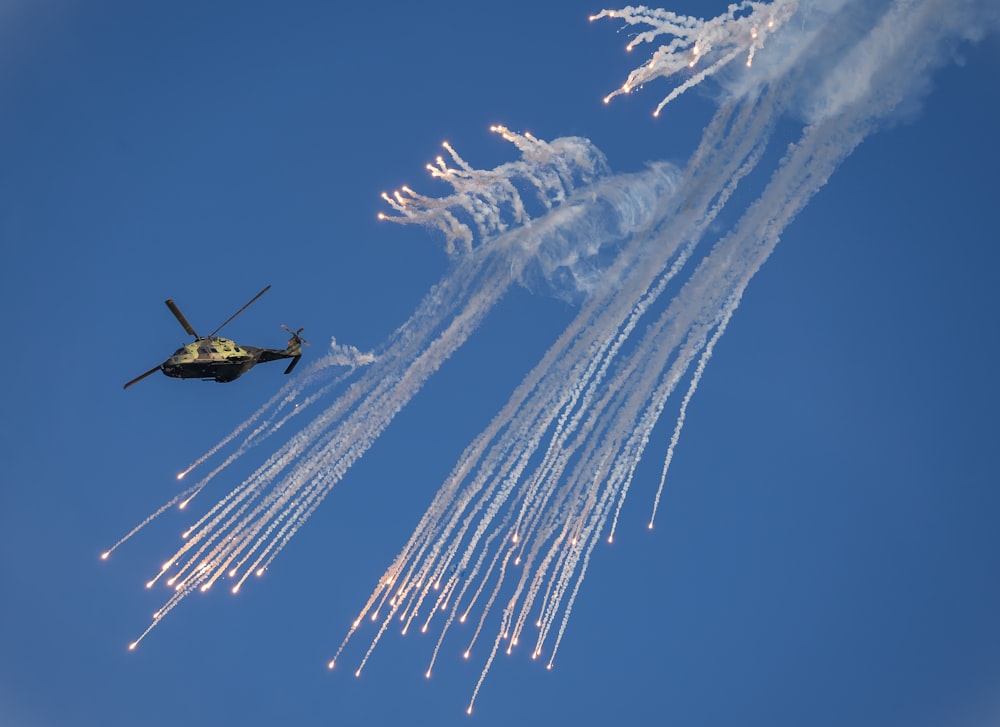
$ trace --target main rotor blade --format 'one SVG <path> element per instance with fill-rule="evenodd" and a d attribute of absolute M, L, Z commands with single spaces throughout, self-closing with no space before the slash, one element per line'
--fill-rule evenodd
<path fill-rule="evenodd" d="M 137 377 L 126 383 L 123 388 L 126 389 L 141 380 L 160 370 L 162 365 L 158 365 Z"/>
<path fill-rule="evenodd" d="M 208 338 L 212 338 L 221 330 L 265 293 L 272 287 L 268 285 L 247 303 L 223 323 L 208 335 Z"/>
<path fill-rule="evenodd" d="M 290 374 L 297 364 L 301 358 L 301 354 L 293 357 L 291 362 L 288 366 L 284 372 L 285 375 Z"/>
<path fill-rule="evenodd" d="M 199 336 L 181 312 L 172 299 L 168 299 L 164 302 L 180 323 L 187 333 L 191 335 L 197 339 Z"/>

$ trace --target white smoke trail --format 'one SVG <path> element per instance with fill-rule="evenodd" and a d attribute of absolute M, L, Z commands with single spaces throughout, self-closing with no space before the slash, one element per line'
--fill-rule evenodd
<path fill-rule="evenodd" d="M 698 363 L 681 404 L 664 468 L 668 467 L 691 397 L 750 280 L 770 254 L 788 224 L 852 150 L 921 85 L 925 72 L 941 59 L 941 45 L 970 35 L 977 4 L 967 2 L 960 12 L 938 0 L 893 3 L 865 34 L 845 41 L 833 17 L 859 8 L 828 2 L 826 26 L 800 23 L 811 44 L 789 40 L 777 45 L 795 56 L 796 63 L 768 60 L 762 85 L 739 84 L 742 92 L 716 115 L 684 174 L 681 193 L 665 200 L 655 224 L 636 233 L 587 301 L 580 314 L 486 430 L 467 449 L 409 540 L 368 601 L 372 604 L 391 587 L 395 594 L 386 622 L 401 609 L 418 609 L 436 577 L 452 568 L 463 574 L 433 654 L 435 659 L 446 631 L 458 620 L 463 623 L 479 594 L 492 582 L 472 639 L 474 643 L 493 604 L 504 602 L 495 637 L 468 706 L 470 713 L 502 640 L 508 639 L 510 652 L 533 610 L 538 634 L 532 656 L 540 655 L 554 627 L 549 667 L 563 637 L 594 548 L 610 517 L 612 534 L 635 471 L 668 400 L 694 362 Z M 748 67 L 768 36 L 794 27 L 795 2 L 738 3 L 714 21 L 703 21 L 640 7 L 597 14 L 654 26 L 629 45 L 649 41 L 662 32 L 674 37 L 606 100 L 659 76 L 675 75 L 703 62 L 706 67 L 680 83 L 657 108 L 657 113 L 686 89 L 719 72 L 744 51 Z M 759 196 L 705 255 L 637 341 L 635 322 L 651 312 L 728 200 L 733 187 L 759 164 L 776 120 L 787 113 L 803 114 L 802 99 L 818 73 L 835 90 L 777 164 Z M 501 594 L 508 560 L 517 548 L 523 571 L 505 603 Z M 853 48 L 842 56 L 826 57 L 823 52 L 846 45 Z M 336 653 L 338 657 L 355 632 L 353 628 Z M 384 628 L 366 652 L 367 661 Z M 540 610 L 535 601 L 544 592 Z"/>
<path fill-rule="evenodd" d="M 799 7 L 795 0 L 776 0 L 772 3 L 746 1 L 730 5 L 726 13 L 708 21 L 642 6 L 603 11 L 590 17 L 591 21 L 607 17 L 622 20 L 631 25 L 643 24 L 651 26 L 650 30 L 637 34 L 625 48 L 630 51 L 642 43 L 653 42 L 659 35 L 670 35 L 674 38 L 655 52 L 648 62 L 631 72 L 624 85 L 604 98 L 606 104 L 616 96 L 629 93 L 655 78 L 672 76 L 701 65 L 705 67 L 674 88 L 655 109 L 654 116 L 658 116 L 665 106 L 686 91 L 719 72 L 740 55 L 746 55 L 745 66 L 750 67 L 757 51 L 764 47 L 765 40 L 780 29 Z"/>

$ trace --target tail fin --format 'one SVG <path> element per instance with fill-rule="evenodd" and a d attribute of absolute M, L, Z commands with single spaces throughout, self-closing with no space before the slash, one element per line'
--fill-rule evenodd
<path fill-rule="evenodd" d="M 291 337 L 288 342 L 285 352 L 288 356 L 292 357 L 292 360 L 284 372 L 286 375 L 291 373 L 302 356 L 301 350 L 303 344 L 307 345 L 311 344 L 300 336 L 305 327 L 300 327 L 297 331 L 293 331 L 285 325 L 280 326 L 290 333 Z"/>

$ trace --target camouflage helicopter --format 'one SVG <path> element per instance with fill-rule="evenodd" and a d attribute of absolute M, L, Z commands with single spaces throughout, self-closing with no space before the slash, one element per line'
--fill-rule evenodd
<path fill-rule="evenodd" d="M 215 335 L 271 288 L 270 284 L 207 336 L 199 336 L 172 300 L 168 299 L 164 302 L 187 333 L 194 337 L 195 341 L 179 348 L 167 360 L 123 385 L 125 389 L 159 370 L 167 376 L 175 378 L 198 378 L 223 383 L 233 381 L 258 363 L 290 358 L 292 359 L 284 373 L 290 374 L 300 359 L 302 344 L 310 345 L 300 335 L 303 328 L 294 331 L 282 325 L 291 335 L 286 348 L 282 350 L 239 345 L 231 340 Z"/>

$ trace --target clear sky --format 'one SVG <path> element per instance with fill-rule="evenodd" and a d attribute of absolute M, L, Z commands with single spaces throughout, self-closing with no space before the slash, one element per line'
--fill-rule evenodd
<path fill-rule="evenodd" d="M 189 340 L 162 302 L 173 297 L 199 332 L 209 331 L 268 283 L 273 289 L 225 331 L 243 345 L 282 346 L 281 324 L 304 327 L 314 361 L 335 341 L 379 352 L 438 280 L 455 274 L 437 231 L 377 221 L 382 193 L 405 184 L 432 196 L 448 192 L 425 171 L 446 138 L 473 167 L 487 169 L 519 158 L 489 127 L 497 123 L 544 138 L 584 136 L 603 152 L 613 173 L 639 172 L 649 160 L 686 164 L 724 92 L 710 80 L 651 115 L 675 82 L 652 80 L 639 93 L 601 103 L 649 53 L 623 50 L 630 34 L 615 20 L 587 21 L 600 7 L 577 3 L 402 3 L 334 9 L 334 4 L 63 2 L 0 6 L 0 298 L 8 329 L 1 405 L 7 417 L 0 484 L 0 725 L 432 724 L 989 725 L 1000 719 L 1000 561 L 997 420 L 996 168 L 1000 160 L 1000 43 L 995 32 L 977 44 L 958 42 L 918 88 L 900 112 L 855 150 L 784 231 L 779 245 L 749 286 L 691 402 L 652 531 L 646 528 L 679 402 L 668 407 L 637 470 L 612 543 L 597 543 L 551 672 L 524 652 L 497 656 L 470 718 L 464 711 L 483 664 L 461 659 L 468 631 L 446 638 L 431 680 L 424 677 L 435 636 L 387 634 L 357 680 L 352 674 L 376 628 L 354 638 L 333 672 L 325 664 L 461 454 L 577 315 L 578 306 L 514 287 L 390 423 L 261 578 L 233 597 L 224 588 L 187 598 L 130 653 L 167 591 L 142 587 L 176 548 L 190 517 L 171 509 L 102 562 L 100 553 L 181 489 L 176 475 L 252 414 L 285 383 L 282 363 L 265 365 L 228 385 L 152 377 L 124 393 L 121 386 Z M 191 507 L 210 508 L 250 471 L 235 466 L 212 481 Z M 779 120 L 771 156 L 801 133 L 801 113 Z M 729 230 L 752 197 L 737 195 L 708 236 Z M 727 4 L 682 2 L 669 9 L 708 17 Z"/>

